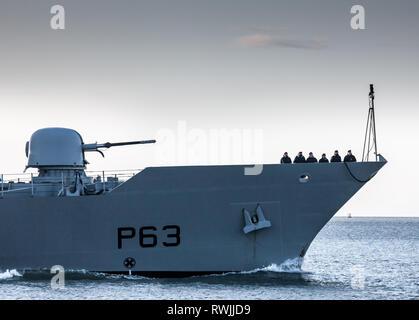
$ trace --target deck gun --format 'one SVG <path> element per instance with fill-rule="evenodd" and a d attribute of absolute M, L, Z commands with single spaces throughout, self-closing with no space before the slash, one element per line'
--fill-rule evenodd
<path fill-rule="evenodd" d="M 36 168 L 45 170 L 58 169 L 77 169 L 84 168 L 87 162 L 84 157 L 85 152 L 95 151 L 104 156 L 101 149 L 105 148 L 107 149 L 114 146 L 118 146 L 155 143 L 157 140 L 148 140 L 111 143 L 110 142 L 85 144 L 80 134 L 76 131 L 72 129 L 52 127 L 40 129 L 33 133 L 30 139 L 26 144 L 26 155 L 28 158 L 27 168 Z"/>
<path fill-rule="evenodd" d="M 104 155 L 100 148 L 105 148 L 107 149 L 111 147 L 118 146 L 132 145 L 139 144 L 147 144 L 154 143 L 157 141 L 155 140 L 144 140 L 140 141 L 134 141 L 122 142 L 112 143 L 108 142 L 100 144 L 96 143 L 90 144 L 83 144 L 82 149 L 83 147 L 83 151 L 89 152 L 92 151 L 99 152 L 104 158 Z"/>

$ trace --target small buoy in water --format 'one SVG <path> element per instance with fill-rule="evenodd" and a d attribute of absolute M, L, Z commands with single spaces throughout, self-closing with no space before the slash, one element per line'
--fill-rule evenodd
<path fill-rule="evenodd" d="M 347 216 L 347 218 L 352 218 L 351 213 L 348 213 Z"/>

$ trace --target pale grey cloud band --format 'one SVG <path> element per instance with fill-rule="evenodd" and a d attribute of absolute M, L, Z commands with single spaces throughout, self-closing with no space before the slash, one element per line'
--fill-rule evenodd
<path fill-rule="evenodd" d="M 299 49 L 322 49 L 328 46 L 326 40 L 314 39 L 302 39 L 284 38 L 277 36 L 273 36 L 265 34 L 254 34 L 236 38 L 234 42 L 237 46 L 248 48 L 278 47 L 290 48 Z"/>

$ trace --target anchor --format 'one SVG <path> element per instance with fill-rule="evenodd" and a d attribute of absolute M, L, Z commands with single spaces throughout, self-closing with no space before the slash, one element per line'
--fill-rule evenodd
<path fill-rule="evenodd" d="M 243 232 L 246 234 L 258 230 L 271 227 L 271 223 L 270 221 L 265 219 L 262 208 L 261 208 L 260 204 L 257 204 L 257 206 L 255 210 L 256 214 L 251 215 L 249 211 L 243 207 L 242 211 L 244 216 L 245 223 L 245 227 L 243 228 Z"/>

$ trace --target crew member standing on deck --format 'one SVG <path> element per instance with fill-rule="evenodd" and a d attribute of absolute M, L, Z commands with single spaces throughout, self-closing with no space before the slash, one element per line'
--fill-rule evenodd
<path fill-rule="evenodd" d="M 341 162 L 341 158 L 338 152 L 338 150 L 335 150 L 334 154 L 331 159 L 331 162 Z"/>
<path fill-rule="evenodd" d="M 351 150 L 348 150 L 348 152 L 346 156 L 344 158 L 344 162 L 356 162 L 356 158 L 355 157 L 352 153 Z"/>
<path fill-rule="evenodd" d="M 306 161 L 305 157 L 304 157 L 302 152 L 299 152 L 297 156 L 295 157 L 294 162 L 295 163 L 305 163 Z"/>
<path fill-rule="evenodd" d="M 329 163 L 329 160 L 327 158 L 325 152 L 324 154 L 323 152 L 322 157 L 319 161 L 319 163 Z"/>
<path fill-rule="evenodd" d="M 289 157 L 287 152 L 285 152 L 283 157 L 281 159 L 281 164 L 285 164 L 292 163 L 292 161 L 290 157 Z"/>
<path fill-rule="evenodd" d="M 306 161 L 308 163 L 315 163 L 319 162 L 317 160 L 317 157 L 316 159 L 311 151 L 309 154 L 309 156 Z"/>

